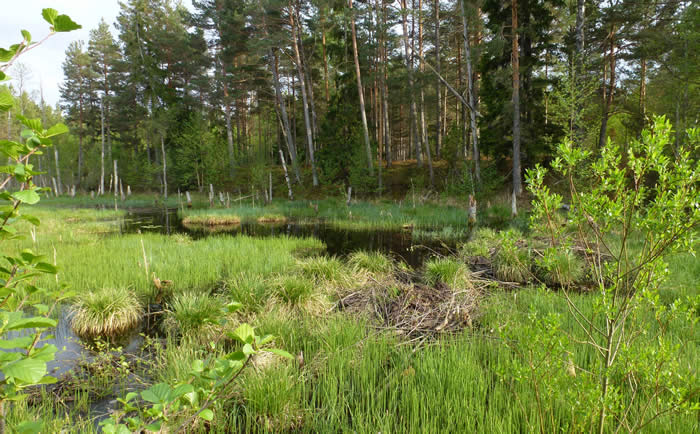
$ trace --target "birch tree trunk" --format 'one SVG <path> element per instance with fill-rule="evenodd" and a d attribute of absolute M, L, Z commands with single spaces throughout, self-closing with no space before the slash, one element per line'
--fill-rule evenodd
<path fill-rule="evenodd" d="M 513 121 L 513 195 L 516 196 L 522 192 L 521 170 L 520 157 L 520 100 L 519 89 L 520 85 L 519 72 L 519 56 L 518 33 L 518 21 L 517 0 L 512 0 L 511 10 L 512 12 L 512 75 Z"/>
<path fill-rule="evenodd" d="M 56 145 L 54 145 L 54 152 L 55 162 L 56 174 L 57 190 L 55 194 L 60 195 L 62 194 L 61 174 L 60 170 L 59 159 L 59 153 L 58 149 Z"/>
<path fill-rule="evenodd" d="M 373 161 L 369 136 L 364 97 L 361 76 L 357 43 L 355 21 L 355 15 L 353 11 L 353 4 L 352 0 L 349 0 L 349 6 L 351 13 L 351 28 L 353 51 L 359 98 L 362 124 L 363 126 L 363 135 L 365 144 L 368 168 L 371 177 L 374 173 L 373 166 Z"/>
<path fill-rule="evenodd" d="M 422 167 L 422 153 L 420 141 L 418 137 L 417 118 L 417 112 L 414 91 L 413 66 L 411 60 L 409 48 L 407 16 L 407 9 L 406 0 L 401 0 L 402 12 L 402 21 L 404 48 L 410 98 L 410 128 L 414 146 L 415 148 L 415 155 L 418 167 Z"/>
<path fill-rule="evenodd" d="M 299 48 L 297 41 L 298 33 L 298 24 L 294 18 L 295 15 L 292 4 L 290 4 L 289 17 L 292 33 L 293 46 L 301 88 L 303 108 L 309 160 L 311 165 L 313 186 L 315 187 L 319 185 L 314 156 L 313 133 L 310 116 L 306 82 L 303 65 L 301 59 Z"/>

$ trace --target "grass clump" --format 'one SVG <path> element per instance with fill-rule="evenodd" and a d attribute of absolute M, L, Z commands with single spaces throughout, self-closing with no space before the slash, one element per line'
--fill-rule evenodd
<path fill-rule="evenodd" d="M 568 287 L 581 280 L 584 274 L 584 265 L 582 260 L 578 257 L 569 249 L 561 250 L 562 249 L 549 248 L 544 253 L 543 257 L 537 260 L 537 274 L 540 279 L 548 285 L 553 286 L 561 286 Z"/>
<path fill-rule="evenodd" d="M 314 282 L 306 277 L 292 274 L 293 275 L 288 275 L 280 276 L 276 284 L 275 292 L 278 297 L 285 302 L 293 306 L 300 305 L 309 300 L 314 290 Z"/>
<path fill-rule="evenodd" d="M 74 304 L 71 325 L 76 334 L 85 338 L 96 338 L 100 337 L 111 338 L 118 337 L 133 329 L 140 323 L 142 316 L 142 307 L 134 293 L 127 289 L 103 288 L 94 292 L 85 292 L 78 295 Z"/>
<path fill-rule="evenodd" d="M 263 214 L 263 215 L 257 218 L 257 222 L 262 223 L 282 223 L 287 221 L 287 219 L 284 215 L 278 214 Z"/>
<path fill-rule="evenodd" d="M 465 264 L 452 258 L 443 257 L 445 258 L 432 258 L 425 263 L 424 279 L 427 284 L 432 286 L 436 285 L 440 282 L 444 283 L 454 288 L 465 288 L 470 286 L 470 273 Z"/>
<path fill-rule="evenodd" d="M 227 226 L 241 224 L 241 219 L 237 215 L 213 214 L 197 214 L 193 215 L 189 215 L 183 218 L 182 223 L 184 225 L 194 225 L 217 226 Z"/>
<path fill-rule="evenodd" d="M 373 273 L 388 273 L 392 271 L 393 267 L 393 262 L 390 258 L 383 254 L 378 252 L 357 251 L 350 254 L 348 258 L 348 263 L 356 269 L 367 271 Z"/>
<path fill-rule="evenodd" d="M 217 297 L 213 297 L 204 293 L 186 292 L 175 296 L 170 304 L 170 307 L 163 324 L 165 329 L 169 331 L 175 331 L 183 336 L 212 331 L 215 327 L 218 321 L 222 316 L 222 307 L 225 303 Z"/>
<path fill-rule="evenodd" d="M 299 262 L 301 274 L 317 281 L 324 281 L 334 283 L 340 282 L 346 275 L 346 271 L 341 261 L 335 257 L 321 256 L 317 256 L 315 257 L 311 257 Z"/>
<path fill-rule="evenodd" d="M 460 256 L 465 257 L 474 257 L 479 256 L 487 258 L 490 258 L 492 249 L 498 246 L 499 242 L 499 237 L 496 231 L 490 228 L 483 227 L 476 230 L 472 239 L 463 245 L 460 249 Z"/>
<path fill-rule="evenodd" d="M 268 286 L 264 278 L 258 274 L 247 272 L 241 272 L 233 277 L 227 282 L 228 292 L 230 299 L 240 302 L 245 310 L 256 311 L 264 304 L 265 299 L 268 294 Z"/>
<path fill-rule="evenodd" d="M 493 261 L 494 273 L 498 279 L 505 281 L 523 283 L 528 281 L 530 277 L 530 255 L 527 249 L 518 245 L 520 240 L 520 232 L 513 230 L 505 231 L 501 236 L 500 248 L 496 252 Z"/>

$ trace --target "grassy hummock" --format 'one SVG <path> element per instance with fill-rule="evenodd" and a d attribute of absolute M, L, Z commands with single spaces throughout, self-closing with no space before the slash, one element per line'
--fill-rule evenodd
<path fill-rule="evenodd" d="M 134 293 L 130 289 L 105 288 L 98 290 L 85 292 L 78 295 L 72 308 L 71 326 L 77 335 L 87 338 L 116 338 L 134 329 L 140 322 L 142 318 L 142 307 Z"/>

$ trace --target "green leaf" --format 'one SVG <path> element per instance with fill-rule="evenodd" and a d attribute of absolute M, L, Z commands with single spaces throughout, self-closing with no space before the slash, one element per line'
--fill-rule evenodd
<path fill-rule="evenodd" d="M 246 323 L 239 326 L 234 332 L 235 337 L 243 343 L 252 343 L 254 339 L 254 331 L 253 327 Z"/>
<path fill-rule="evenodd" d="M 68 128 L 65 124 L 59 123 L 57 123 L 50 128 L 45 132 L 41 135 L 45 138 L 47 138 L 66 133 L 70 130 Z"/>
<path fill-rule="evenodd" d="M 203 409 L 199 415 L 199 419 L 200 418 L 204 420 L 209 421 L 213 420 L 214 414 L 212 410 L 210 409 Z"/>
<path fill-rule="evenodd" d="M 18 47 L 17 45 L 13 45 L 8 51 L 8 49 L 0 48 L 0 62 L 7 62 L 11 60 L 14 56 L 16 53 Z"/>
<path fill-rule="evenodd" d="M 31 224 L 35 226 L 39 226 L 40 225 L 40 221 L 37 217 L 30 215 L 29 215 L 24 214 L 18 217 L 21 219 L 30 222 Z"/>
<path fill-rule="evenodd" d="M 15 200 L 19 200 L 20 202 L 25 203 L 31 205 L 39 202 L 40 198 L 38 194 L 37 194 L 35 190 L 22 190 L 24 191 L 19 191 L 12 194 L 12 196 Z"/>
<path fill-rule="evenodd" d="M 23 37 L 25 42 L 27 45 L 31 43 L 31 38 L 32 40 L 31 33 L 28 31 L 23 29 L 22 31 L 21 29 L 21 33 Z"/>
<path fill-rule="evenodd" d="M 69 16 L 65 15 L 58 15 L 54 20 L 54 31 L 59 32 L 68 32 L 82 28 L 82 26 L 74 22 Z"/>
<path fill-rule="evenodd" d="M 4 112 L 9 110 L 13 107 L 14 103 L 14 99 L 10 92 L 5 90 L 5 91 L 0 92 L 0 111 Z M 0 49 L 0 57 L 1 55 L 2 49 Z M 2 61 L 1 58 L 0 61 Z"/>
<path fill-rule="evenodd" d="M 26 318 L 23 318 L 10 321 L 5 328 L 6 331 L 15 330 L 30 328 L 38 328 L 55 327 L 57 323 L 54 319 L 42 317 L 30 317 Z"/>
<path fill-rule="evenodd" d="M 58 270 L 57 267 L 52 264 L 44 262 L 40 262 L 36 264 L 35 269 L 41 272 L 49 274 L 56 274 Z"/>
<path fill-rule="evenodd" d="M 172 388 L 167 384 L 163 383 L 159 383 L 142 392 L 141 391 L 141 396 L 145 401 L 150 402 L 154 404 L 164 404 L 170 401 L 170 399 Z"/>
<path fill-rule="evenodd" d="M 5 349 L 24 348 L 28 347 L 34 340 L 34 336 L 25 336 L 17 338 L 6 340 L 4 339 L 0 339 L 0 349 Z"/>
<path fill-rule="evenodd" d="M 43 17 L 49 24 L 54 25 L 55 20 L 58 15 L 58 11 L 54 9 L 50 8 L 46 8 L 42 10 L 42 15 Z"/>
<path fill-rule="evenodd" d="M 266 352 L 268 352 L 284 357 L 289 359 L 293 359 L 293 356 L 289 353 L 283 350 L 279 349 L 265 349 Z"/>
<path fill-rule="evenodd" d="M 0 82 L 2 82 L 8 80 L 8 78 L 6 74 L 2 71 L 0 71 Z"/>
<path fill-rule="evenodd" d="M 25 421 L 15 426 L 13 432 L 20 434 L 30 434 L 39 433 L 42 428 L 41 419 L 36 421 Z"/>
<path fill-rule="evenodd" d="M 39 118 L 35 118 L 31 119 L 26 117 L 22 115 L 17 115 L 17 119 L 19 119 L 21 123 L 27 127 L 28 128 L 35 131 L 42 131 L 43 129 L 41 124 L 41 120 Z"/>
<path fill-rule="evenodd" d="M 32 384 L 38 383 L 47 373 L 46 363 L 38 360 L 30 359 L 22 359 L 11 363 L 10 363 L 4 367 L 3 372 L 6 377 L 12 377 L 25 383 Z"/>

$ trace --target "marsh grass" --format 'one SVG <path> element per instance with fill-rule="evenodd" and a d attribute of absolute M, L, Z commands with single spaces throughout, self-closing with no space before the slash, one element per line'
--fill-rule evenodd
<path fill-rule="evenodd" d="M 350 254 L 347 260 L 348 264 L 358 270 L 362 270 L 374 273 L 384 274 L 392 271 L 394 267 L 393 261 L 389 257 L 379 252 L 357 251 Z"/>
<path fill-rule="evenodd" d="M 269 283 L 260 275 L 248 272 L 241 272 L 229 279 L 226 283 L 226 292 L 229 298 L 242 304 L 245 311 L 257 312 L 264 304 L 267 298 L 270 294 Z"/>
<path fill-rule="evenodd" d="M 264 214 L 262 215 L 256 219 L 258 223 L 282 223 L 287 221 L 287 219 L 284 215 L 278 214 Z"/>
<path fill-rule="evenodd" d="M 531 278 L 531 258 L 530 253 L 523 239 L 522 233 L 516 230 L 509 230 L 499 234 L 500 244 L 493 257 L 493 268 L 495 276 L 502 281 L 525 283 Z"/>
<path fill-rule="evenodd" d="M 278 298 L 292 306 L 297 306 L 309 301 L 314 292 L 314 288 L 315 286 L 313 280 L 303 276 L 294 274 L 278 276 L 273 283 L 274 287 L 274 293 Z"/>
<path fill-rule="evenodd" d="M 536 262 L 535 272 L 536 276 L 548 285 L 569 287 L 580 281 L 584 276 L 584 262 L 569 249 L 564 250 L 557 248 L 552 248 L 545 250 L 543 258 L 538 258 Z"/>
<path fill-rule="evenodd" d="M 71 326 L 77 335 L 87 338 L 97 338 L 102 337 L 111 339 L 121 336 L 135 328 L 140 322 L 143 316 L 142 307 L 133 291 L 123 288 L 103 288 L 93 292 L 85 292 L 78 295 L 72 307 Z"/>
<path fill-rule="evenodd" d="M 440 257 L 438 258 L 432 258 L 425 263 L 424 279 L 427 284 L 432 286 L 436 285 L 440 282 L 444 283 L 453 288 L 464 289 L 473 287 L 471 280 L 471 273 L 467 266 L 462 262 L 453 258 Z"/>
<path fill-rule="evenodd" d="M 187 216 L 182 219 L 182 224 L 186 226 L 195 226 L 199 225 L 212 226 L 229 226 L 241 224 L 241 219 L 236 215 L 190 215 L 192 216 Z"/>
<path fill-rule="evenodd" d="M 223 307 L 226 303 L 218 297 L 211 296 L 205 293 L 191 292 L 184 292 L 173 297 L 163 322 L 163 327 L 166 332 L 174 332 L 181 336 L 191 337 L 195 336 L 208 337 L 212 337 L 216 332 L 219 327 L 219 322 L 223 317 Z"/>
<path fill-rule="evenodd" d="M 497 232 L 491 228 L 481 227 L 476 230 L 472 236 L 472 238 L 461 246 L 459 250 L 459 255 L 463 258 L 475 257 L 479 256 L 487 258 L 490 258 L 492 254 L 500 244 L 500 240 Z"/>
<path fill-rule="evenodd" d="M 347 281 L 351 272 L 338 258 L 323 255 L 307 258 L 298 262 L 299 268 L 301 274 L 314 280 L 321 283 L 339 284 Z"/>

